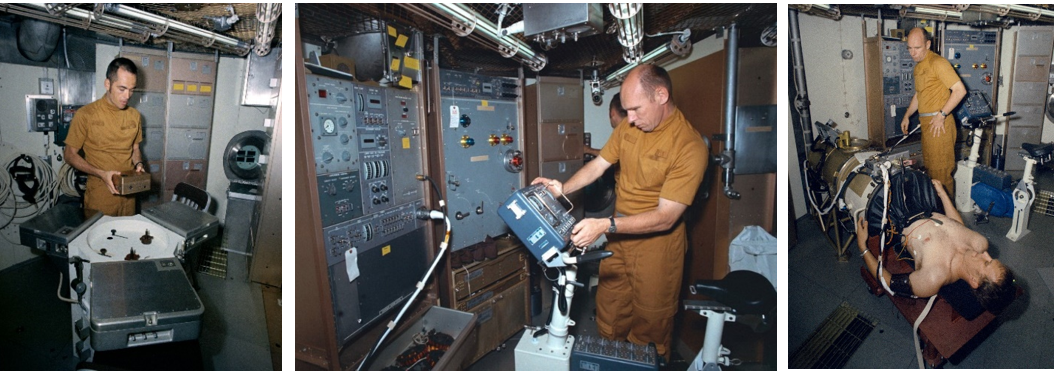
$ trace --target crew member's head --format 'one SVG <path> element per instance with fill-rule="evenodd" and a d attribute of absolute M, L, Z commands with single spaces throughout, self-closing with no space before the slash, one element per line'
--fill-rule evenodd
<path fill-rule="evenodd" d="M 623 109 L 620 99 L 620 93 L 616 93 L 610 101 L 609 113 L 610 123 L 613 128 L 616 128 L 627 116 L 627 111 Z"/>
<path fill-rule="evenodd" d="M 993 313 L 998 313 L 1015 299 L 1016 288 L 1014 284 L 1014 278 L 1010 270 L 997 259 L 992 259 L 985 251 L 976 268 L 976 272 L 970 280 L 969 285 L 973 287 L 976 298 L 985 309 Z"/>
<path fill-rule="evenodd" d="M 672 83 L 667 71 L 657 65 L 646 64 L 635 67 L 626 77 L 620 89 L 621 105 L 626 110 L 628 121 L 636 127 L 645 132 L 650 132 L 656 129 L 668 113 L 672 103 Z"/>
<path fill-rule="evenodd" d="M 125 109 L 136 86 L 137 80 L 137 67 L 131 60 L 121 57 L 113 60 L 108 66 L 104 82 L 104 86 L 107 91 L 107 98 L 113 105 L 120 109 Z"/>
<path fill-rule="evenodd" d="M 928 32 L 922 28 L 917 27 L 911 30 L 907 38 L 907 46 L 913 60 L 917 63 L 921 62 L 924 58 L 927 52 L 931 47 L 931 41 L 932 39 Z"/>

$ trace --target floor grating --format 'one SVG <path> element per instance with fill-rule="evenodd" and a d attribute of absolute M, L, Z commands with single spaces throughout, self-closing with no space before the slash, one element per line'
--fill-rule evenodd
<path fill-rule="evenodd" d="M 792 354 L 789 365 L 789 369 L 804 369 L 843 368 L 854 353 L 876 326 L 877 322 L 869 318 L 844 301 L 839 307 L 828 316 L 811 335 L 804 344 Z"/>
<path fill-rule="evenodd" d="M 213 244 L 204 247 L 198 262 L 198 267 L 197 272 L 221 278 L 226 278 L 227 268 L 227 252 L 217 245 Z"/>

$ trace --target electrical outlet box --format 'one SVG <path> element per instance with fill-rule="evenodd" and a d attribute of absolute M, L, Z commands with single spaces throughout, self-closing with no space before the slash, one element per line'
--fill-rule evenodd
<path fill-rule="evenodd" d="M 39 93 L 42 95 L 54 95 L 54 80 L 50 78 L 39 78 Z"/>
<path fill-rule="evenodd" d="M 27 123 L 28 131 L 33 132 L 47 132 L 56 130 L 61 116 L 59 109 L 58 101 L 51 96 L 33 95 L 26 95 L 26 105 Z"/>

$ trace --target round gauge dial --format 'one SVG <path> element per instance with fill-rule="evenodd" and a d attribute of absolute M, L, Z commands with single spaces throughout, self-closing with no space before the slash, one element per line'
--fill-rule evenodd
<path fill-rule="evenodd" d="M 322 122 L 322 129 L 324 135 L 335 135 L 336 125 L 332 118 L 324 118 Z"/>

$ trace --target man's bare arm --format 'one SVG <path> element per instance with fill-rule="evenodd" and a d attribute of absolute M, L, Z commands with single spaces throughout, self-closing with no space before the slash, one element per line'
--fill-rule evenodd
<path fill-rule="evenodd" d="M 863 259 L 871 275 L 874 275 L 879 265 L 878 260 L 874 257 L 872 253 L 867 250 L 867 243 L 868 237 L 867 222 L 863 214 L 859 219 L 857 227 L 857 239 L 859 250 L 862 254 Z M 883 280 L 886 282 L 891 282 L 891 274 L 885 270 L 882 273 Z"/>
<path fill-rule="evenodd" d="M 932 183 L 941 202 L 945 211 L 946 216 L 963 225 L 964 223 L 960 214 L 954 206 L 944 188 L 942 184 L 937 180 L 932 179 Z"/>
<path fill-rule="evenodd" d="M 88 163 L 80 154 L 81 148 L 67 144 L 67 145 L 64 151 L 64 157 L 66 162 L 76 169 L 91 175 L 98 177 L 103 180 L 113 195 L 119 193 L 113 183 L 112 177 L 121 172 L 103 170 L 95 167 Z"/>
<path fill-rule="evenodd" d="M 949 98 L 942 107 L 942 111 L 948 115 L 953 113 L 952 112 L 966 95 L 967 93 L 966 89 L 962 82 L 958 81 L 950 88 L 951 94 Z"/>
<path fill-rule="evenodd" d="M 917 112 L 918 108 L 918 101 L 916 92 L 913 96 L 901 123 L 901 128 L 904 134 L 908 134 L 910 130 L 909 126 L 909 120 L 912 115 Z"/>
<path fill-rule="evenodd" d="M 145 172 L 145 164 L 142 163 L 142 157 L 139 144 L 133 144 L 132 149 L 132 155 L 131 157 L 133 166 L 133 170 L 138 173 L 142 173 Z"/>

